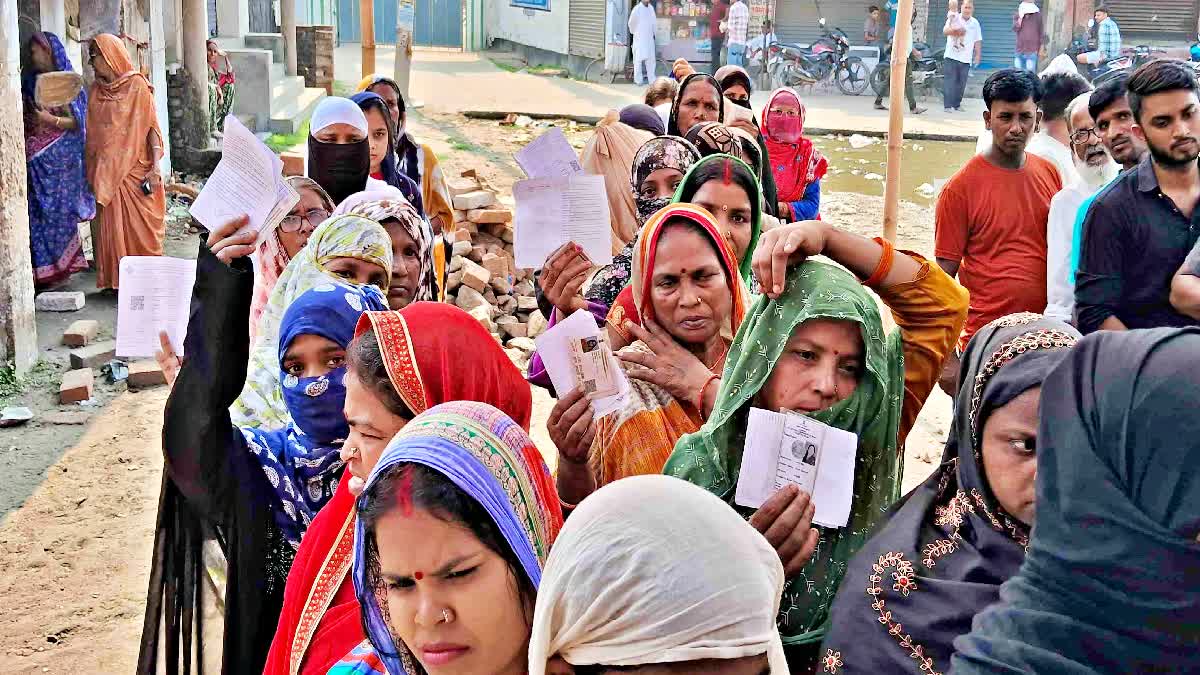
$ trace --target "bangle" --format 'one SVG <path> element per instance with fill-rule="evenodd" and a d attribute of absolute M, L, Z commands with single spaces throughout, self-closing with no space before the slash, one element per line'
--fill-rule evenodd
<path fill-rule="evenodd" d="M 881 283 L 887 276 L 890 272 L 893 265 L 895 252 L 894 247 L 891 242 L 880 237 L 876 237 L 872 240 L 882 246 L 884 250 L 874 271 L 871 276 L 861 283 L 866 286 L 872 287 Z"/>
<path fill-rule="evenodd" d="M 713 381 L 720 381 L 720 376 L 712 373 L 701 388 L 695 406 L 702 418 L 706 418 L 704 411 L 704 403 L 706 391 Z"/>

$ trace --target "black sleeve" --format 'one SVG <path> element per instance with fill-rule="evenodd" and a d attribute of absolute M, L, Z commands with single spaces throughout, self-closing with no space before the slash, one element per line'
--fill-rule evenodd
<path fill-rule="evenodd" d="M 167 403 L 164 415 L 163 440 L 165 470 L 187 500 L 199 512 L 220 522 L 219 512 L 227 508 L 256 476 L 251 473 L 255 468 L 242 433 L 231 423 L 229 408 L 244 388 L 249 358 L 249 317 L 254 278 L 250 260 L 242 257 L 228 266 L 219 261 L 202 240 L 199 249 L 188 330 L 185 340 L 185 358 Z"/>
<path fill-rule="evenodd" d="M 1121 222 L 1120 209 L 1110 208 L 1097 198 L 1088 210 L 1083 223 L 1079 269 L 1076 278 L 1076 324 L 1081 333 L 1088 334 L 1096 331 L 1107 318 L 1118 315 L 1123 293 L 1123 263 L 1127 254 L 1134 256 L 1135 252 L 1125 250 L 1124 226 Z"/>

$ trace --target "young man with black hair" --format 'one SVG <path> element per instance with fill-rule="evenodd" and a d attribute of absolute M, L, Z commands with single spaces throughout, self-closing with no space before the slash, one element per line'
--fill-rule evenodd
<path fill-rule="evenodd" d="M 1046 305 L 1046 227 L 1050 201 L 1063 185 L 1054 164 L 1025 151 L 1041 118 L 1041 83 L 1035 75 L 1026 71 L 1007 69 L 992 74 L 984 83 L 983 94 L 986 107 L 982 120 L 994 139 L 988 148 L 968 161 L 946 184 L 937 203 L 935 223 L 935 254 L 937 263 L 951 276 L 956 276 L 971 295 L 968 319 L 958 347 L 960 351 L 974 333 L 990 321 L 1015 312 L 1042 312 Z M 957 359 L 947 359 L 946 373 L 957 375 Z M 943 386 L 954 390 L 953 378 L 943 378 Z"/>
<path fill-rule="evenodd" d="M 1091 90 L 1091 86 L 1084 78 L 1074 73 L 1054 73 L 1041 77 L 1043 96 L 1040 106 L 1043 116 L 1039 131 L 1034 136 L 1027 147 L 1027 151 L 1053 163 L 1058 170 L 1064 186 L 1074 183 L 1079 177 L 1074 165 L 1066 112 L 1067 106 L 1080 95 Z"/>
<path fill-rule="evenodd" d="M 1081 332 L 1192 325 L 1198 322 L 1173 308 L 1170 296 L 1172 279 L 1200 238 L 1200 164 L 1200 102 L 1194 71 L 1182 62 L 1161 58 L 1141 66 L 1128 80 L 1128 103 L 1134 122 L 1133 135 L 1144 142 L 1150 154 L 1136 168 L 1125 172 L 1097 195 L 1084 221 L 1079 268 L 1076 278 L 1076 323 Z"/>

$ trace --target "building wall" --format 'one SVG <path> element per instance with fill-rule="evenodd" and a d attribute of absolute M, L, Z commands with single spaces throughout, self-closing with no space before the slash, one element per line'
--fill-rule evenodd
<path fill-rule="evenodd" d="M 488 44 L 497 39 L 561 54 L 568 54 L 569 18 L 569 0 L 549 0 L 550 11 L 543 11 L 511 6 L 508 0 L 485 0 L 485 17 Z"/>

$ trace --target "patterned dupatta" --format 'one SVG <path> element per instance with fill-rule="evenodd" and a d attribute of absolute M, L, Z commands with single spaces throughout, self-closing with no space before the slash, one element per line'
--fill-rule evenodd
<path fill-rule="evenodd" d="M 533 587 L 537 588 L 552 543 L 564 523 L 553 479 L 533 441 L 518 424 L 498 410 L 484 403 L 456 402 L 436 406 L 414 419 L 390 442 L 368 480 L 364 495 L 369 493 L 373 484 L 395 467 L 406 464 L 419 464 L 437 472 L 479 503 L 493 521 Z M 379 577 L 377 555 L 360 520 L 355 527 L 353 579 L 356 595 L 363 609 L 363 623 L 374 650 L 392 675 L 423 673 L 407 646 L 395 639 L 389 624 L 386 592 Z"/>
<path fill-rule="evenodd" d="M 1024 559 L 1030 529 L 1003 510 L 995 498 L 984 475 L 980 439 L 989 413 L 1036 386 L 1066 357 L 1080 335 L 1069 325 L 1033 314 L 1014 314 L 996 320 L 974 335 L 963 357 L 954 420 L 940 468 L 893 510 L 886 525 L 854 557 L 830 613 L 830 628 L 821 650 L 826 673 L 942 673 L 948 669 L 953 639 L 970 631 L 972 619 L 979 611 L 998 600 L 1000 584 L 1015 574 Z"/>
<path fill-rule="evenodd" d="M 456 306 L 418 301 L 398 311 L 365 312 L 355 328 L 355 337 L 370 331 L 376 335 L 392 385 L 413 414 L 420 414 L 437 405 L 454 401 L 478 401 L 496 407 L 527 430 L 533 413 L 531 391 L 517 368 L 480 324 Z M 364 639 L 359 617 L 360 609 L 349 580 L 354 545 L 355 517 L 354 500 L 347 487 L 349 475 L 344 476 L 329 504 L 317 515 L 301 543 L 288 582 L 278 630 L 264 672 L 273 675 L 295 674 L 310 668 L 323 673 L 334 660 L 342 658 Z M 362 656 L 374 655 L 368 647 Z M 359 659 L 354 662 L 360 667 L 366 661 Z"/>

